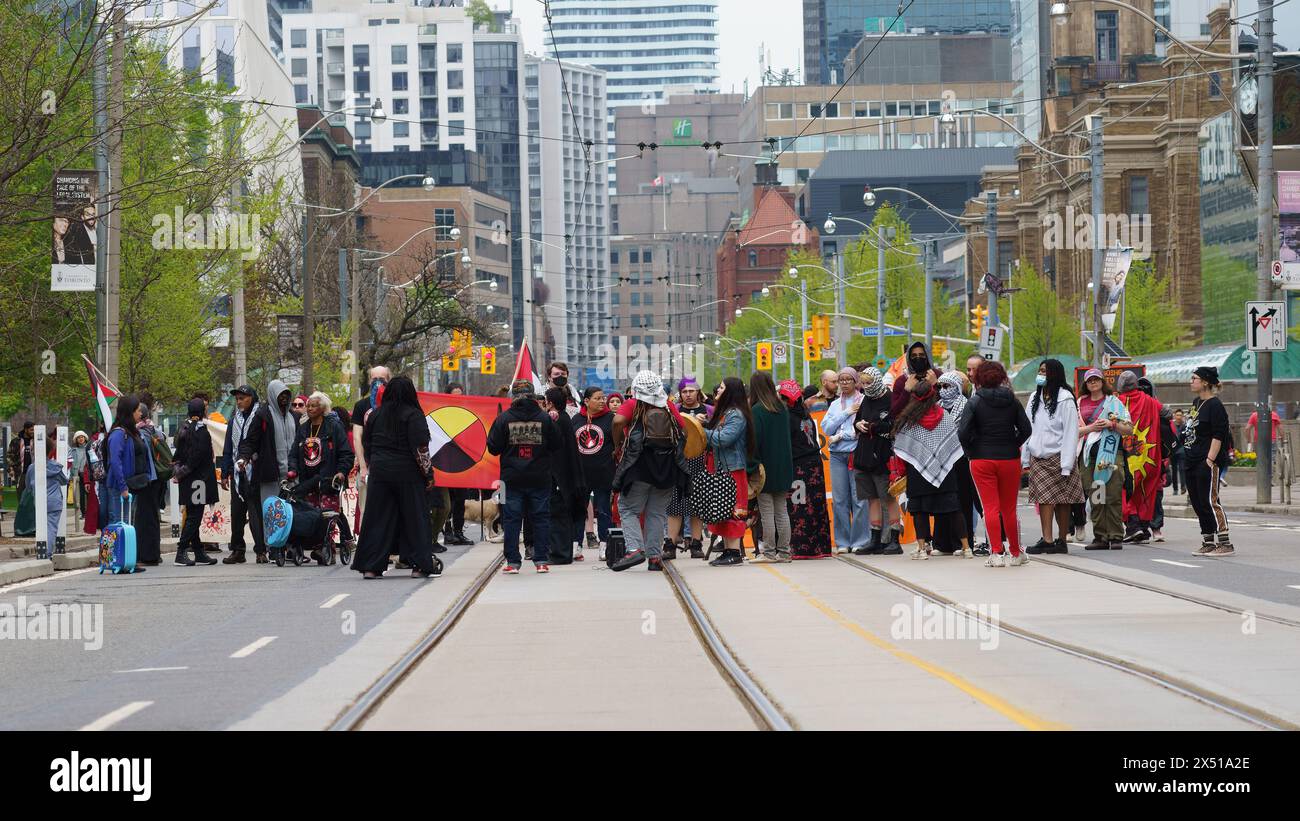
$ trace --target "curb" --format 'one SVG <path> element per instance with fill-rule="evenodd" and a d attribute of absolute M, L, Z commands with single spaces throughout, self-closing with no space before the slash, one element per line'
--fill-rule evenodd
<path fill-rule="evenodd" d="M 21 559 L 4 562 L 0 567 L 0 586 L 12 584 L 30 579 L 53 574 L 54 570 L 53 561 L 46 559 Z"/>
<path fill-rule="evenodd" d="M 12 560 L 0 563 L 0 587 L 34 578 L 52 575 L 58 571 L 83 569 L 98 566 L 98 553 L 97 546 L 60 554 L 56 554 L 49 560 L 33 559 Z M 161 543 L 161 555 L 176 553 L 176 540 L 164 539 Z"/>

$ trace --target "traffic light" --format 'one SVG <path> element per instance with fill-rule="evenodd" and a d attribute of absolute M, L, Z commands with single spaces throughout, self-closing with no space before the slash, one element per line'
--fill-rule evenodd
<path fill-rule="evenodd" d="M 483 346 L 480 351 L 480 373 L 487 375 L 494 375 L 496 372 L 496 358 L 495 347 Z"/>
<path fill-rule="evenodd" d="M 830 331 L 830 324 L 829 317 L 825 315 L 814 315 L 812 318 L 812 328 L 816 335 L 816 341 L 819 348 L 827 348 L 831 347 Z"/>
<path fill-rule="evenodd" d="M 452 343 L 452 351 L 457 358 L 468 358 L 472 356 L 473 341 L 471 331 L 461 329 L 453 330 Z"/>
<path fill-rule="evenodd" d="M 759 342 L 756 346 L 756 370 L 772 370 L 772 344 L 768 342 Z"/>
<path fill-rule="evenodd" d="M 972 318 L 971 323 L 971 331 L 974 337 L 980 338 L 988 313 L 987 307 L 983 306 L 978 306 L 971 309 Z"/>
<path fill-rule="evenodd" d="M 810 362 L 822 359 L 820 346 L 817 339 L 816 332 L 812 330 L 804 331 L 804 352 L 805 360 Z"/>
<path fill-rule="evenodd" d="M 934 357 L 937 358 L 943 357 L 948 351 L 948 346 L 946 342 L 937 340 L 933 343 L 933 346 L 931 352 Z"/>
<path fill-rule="evenodd" d="M 442 357 L 441 368 L 444 371 L 459 371 L 459 359 L 453 355 L 445 355 Z"/>

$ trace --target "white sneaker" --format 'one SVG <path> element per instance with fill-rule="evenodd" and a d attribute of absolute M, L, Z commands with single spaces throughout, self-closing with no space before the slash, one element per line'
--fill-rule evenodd
<path fill-rule="evenodd" d="M 929 553 L 919 542 L 910 555 L 912 560 L 928 560 L 929 556 Z"/>
<path fill-rule="evenodd" d="M 751 559 L 747 560 L 749 564 L 766 564 L 777 563 L 779 559 L 772 558 L 765 554 L 760 554 Z"/>
<path fill-rule="evenodd" d="M 973 558 L 974 556 L 969 546 L 965 546 L 960 550 L 954 552 L 954 556 L 960 558 Z"/>
<path fill-rule="evenodd" d="M 997 553 L 990 555 L 985 562 L 985 567 L 1005 567 L 1005 564 L 1003 554 Z"/>
<path fill-rule="evenodd" d="M 1154 530 L 1152 541 L 1158 543 L 1165 542 L 1165 539 L 1161 530 Z"/>
<path fill-rule="evenodd" d="M 1019 555 L 1013 556 L 1007 560 L 1007 566 L 1015 567 L 1024 565 L 1028 563 L 1028 558 L 1022 551 Z"/>
<path fill-rule="evenodd" d="M 841 554 L 847 554 L 851 552 L 851 548 L 847 547 L 836 547 L 836 553 Z"/>

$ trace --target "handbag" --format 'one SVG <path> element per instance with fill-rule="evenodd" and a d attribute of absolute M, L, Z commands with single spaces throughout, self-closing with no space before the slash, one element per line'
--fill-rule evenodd
<path fill-rule="evenodd" d="M 713 468 L 702 470 L 691 476 L 688 486 L 688 499 L 691 512 L 705 524 L 715 524 L 732 519 L 734 514 L 737 496 L 737 489 L 735 481 L 729 472 L 717 470 L 716 453 Z"/>

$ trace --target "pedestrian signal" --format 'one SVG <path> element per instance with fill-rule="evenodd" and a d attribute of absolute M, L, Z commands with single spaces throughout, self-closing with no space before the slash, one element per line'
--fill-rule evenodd
<path fill-rule="evenodd" d="M 816 339 L 817 343 L 820 348 L 827 348 L 831 347 L 830 331 L 830 321 L 828 316 L 824 315 L 816 315 L 812 317 L 812 327 L 816 334 Z"/>
<path fill-rule="evenodd" d="M 761 342 L 756 344 L 756 370 L 772 370 L 772 344 L 768 342 Z"/>

